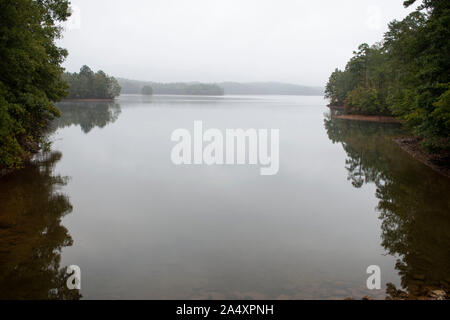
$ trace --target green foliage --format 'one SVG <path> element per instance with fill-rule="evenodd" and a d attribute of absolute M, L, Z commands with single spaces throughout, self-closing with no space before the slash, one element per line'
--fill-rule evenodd
<path fill-rule="evenodd" d="M 112 99 L 120 95 L 121 88 L 116 79 L 107 75 L 101 70 L 95 73 L 87 66 L 85 65 L 81 67 L 81 68 L 79 73 L 65 73 L 62 78 L 69 84 L 69 94 L 66 98 L 73 99 Z"/>
<path fill-rule="evenodd" d="M 28 153 L 32 144 L 39 142 L 49 121 L 59 114 L 53 103 L 66 95 L 66 85 L 61 79 L 62 69 L 61 64 L 68 53 L 55 45 L 55 40 L 61 38 L 61 28 L 57 25 L 69 17 L 69 2 L 65 0 L 0 0 L 0 147 L 0 168 L 8 168 L 19 167 Z"/>
<path fill-rule="evenodd" d="M 391 22 L 382 42 L 370 47 L 366 44 L 362 44 L 346 66 L 344 71 L 335 70 L 332 74 L 327 85 L 326 96 L 332 104 L 346 104 L 345 110 L 349 113 L 386 115 L 391 114 L 405 120 L 406 125 L 419 137 L 423 139 L 423 145 L 433 152 L 450 151 L 449 142 L 450 130 L 449 126 L 450 110 L 448 93 L 450 81 L 450 1 L 434 0 L 424 0 L 418 9 L 401 21 Z M 417 1 L 410 0 L 403 3 L 408 7 Z"/>
<path fill-rule="evenodd" d="M 151 86 L 147 85 L 146 85 L 142 87 L 141 92 L 144 95 L 151 95 L 153 94 L 153 90 Z"/>
<path fill-rule="evenodd" d="M 353 114 L 376 115 L 381 114 L 381 105 L 378 92 L 376 89 L 372 88 L 357 87 L 348 94 L 346 101 L 345 108 L 345 112 L 349 114 Z"/>
<path fill-rule="evenodd" d="M 440 128 L 442 128 L 443 132 L 441 133 L 449 133 L 450 131 L 450 85 L 448 85 L 449 89 L 444 93 L 441 95 L 438 101 L 434 103 L 434 107 L 435 107 L 434 111 L 431 113 L 431 117 L 437 122 L 440 123 L 439 129 Z"/>
<path fill-rule="evenodd" d="M 337 68 L 331 75 L 325 89 L 325 98 L 330 99 L 330 105 L 334 106 L 338 106 L 343 105 L 347 94 L 346 85 L 348 83 L 345 78 L 345 73 L 338 69 Z"/>
<path fill-rule="evenodd" d="M 362 87 L 368 92 L 377 92 L 377 99 L 375 99 L 379 112 L 371 111 L 366 113 L 367 108 L 361 108 L 363 114 L 368 114 L 387 113 L 386 103 L 387 91 L 386 85 L 388 78 L 388 72 L 386 64 L 386 58 L 383 47 L 379 44 L 370 47 L 366 44 L 363 44 L 358 47 L 358 51 L 355 51 L 353 56 L 346 66 L 344 71 L 337 69 L 332 73 L 326 86 L 325 97 L 330 99 L 330 105 L 344 105 L 352 92 L 353 101 L 358 100 L 360 95 L 364 90 L 357 89 Z M 358 106 L 353 106 L 351 109 L 357 110 Z"/>

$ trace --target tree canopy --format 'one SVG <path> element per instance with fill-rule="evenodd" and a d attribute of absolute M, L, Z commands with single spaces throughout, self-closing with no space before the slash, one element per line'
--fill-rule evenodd
<path fill-rule="evenodd" d="M 66 98 L 73 99 L 112 99 L 119 95 L 121 91 L 121 87 L 115 78 L 109 76 L 101 70 L 94 73 L 88 66 L 84 65 L 81 68 L 79 73 L 64 73 L 63 78 L 69 85 L 69 94 Z"/>
<path fill-rule="evenodd" d="M 20 166 L 29 153 L 30 146 L 40 142 L 43 132 L 49 121 L 59 114 L 53 103 L 65 97 L 67 86 L 61 78 L 63 71 L 61 64 L 67 55 L 67 51 L 56 46 L 55 40 L 61 38 L 61 31 L 60 22 L 64 21 L 70 16 L 69 9 L 69 2 L 65 0 L 0 0 L 0 149 L 0 169 Z"/>
<path fill-rule="evenodd" d="M 343 71 L 336 69 L 331 75 L 327 84 L 325 95 L 332 105 L 345 105 L 345 113 L 376 115 L 393 115 L 403 119 L 416 135 L 422 138 L 423 145 L 431 151 L 450 150 L 449 134 L 450 130 L 450 2 L 439 0 L 423 0 L 421 5 L 413 12 L 401 21 L 392 21 L 381 42 L 371 46 L 363 43 L 355 52 Z M 417 1 L 410 0 L 403 3 L 408 7 Z"/>

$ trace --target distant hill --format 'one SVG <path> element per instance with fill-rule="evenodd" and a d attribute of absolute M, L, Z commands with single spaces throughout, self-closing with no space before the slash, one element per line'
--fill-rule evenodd
<path fill-rule="evenodd" d="M 324 95 L 324 88 L 320 87 L 311 87 L 285 83 L 275 82 L 255 82 L 249 83 L 227 82 L 218 83 L 219 86 L 224 89 L 225 94 L 240 94 L 244 95 L 248 94 L 269 95 Z"/>
<path fill-rule="evenodd" d="M 151 86 L 154 94 L 172 94 L 187 95 L 191 94 L 196 95 L 219 95 L 228 94 L 257 95 L 324 95 L 324 88 L 320 87 L 313 87 L 277 82 L 260 82 L 244 83 L 232 82 L 212 83 L 208 84 L 196 82 L 182 83 L 161 83 L 144 81 L 132 80 L 121 78 L 117 78 L 122 90 L 122 94 L 139 94 L 145 85 Z"/>

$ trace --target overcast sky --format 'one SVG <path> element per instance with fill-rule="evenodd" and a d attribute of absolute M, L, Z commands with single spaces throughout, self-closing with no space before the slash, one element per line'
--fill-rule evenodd
<path fill-rule="evenodd" d="M 335 67 L 343 68 L 359 44 L 365 42 L 372 44 L 380 40 L 387 29 L 387 23 L 394 19 L 401 19 L 412 10 L 402 7 L 403 0 L 185 0 L 72 0 L 74 16 L 66 25 L 66 30 L 59 44 L 69 50 L 69 55 L 64 65 L 69 72 L 77 71 L 85 63 L 95 70 L 101 69 L 114 76 L 133 79 L 165 82 L 186 81 L 218 82 L 223 81 L 278 81 L 322 87 Z"/>

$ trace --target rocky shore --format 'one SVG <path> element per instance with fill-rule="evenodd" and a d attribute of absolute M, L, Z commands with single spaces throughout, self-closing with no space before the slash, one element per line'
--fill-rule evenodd
<path fill-rule="evenodd" d="M 396 288 L 394 284 L 388 283 L 387 285 L 386 292 L 387 296 L 385 300 L 450 300 L 449 292 L 441 288 L 435 287 L 425 287 L 415 292 L 407 292 Z M 351 297 L 346 298 L 343 300 L 377 300 L 370 296 L 365 296 L 360 299 L 356 299 Z"/>
<path fill-rule="evenodd" d="M 394 140 L 402 149 L 408 153 L 414 158 L 419 161 L 423 163 L 435 171 L 447 177 L 450 177 L 450 168 L 449 164 L 450 156 L 449 154 L 432 154 L 423 152 L 420 148 L 420 140 L 416 138 L 412 137 L 400 138 Z"/>

